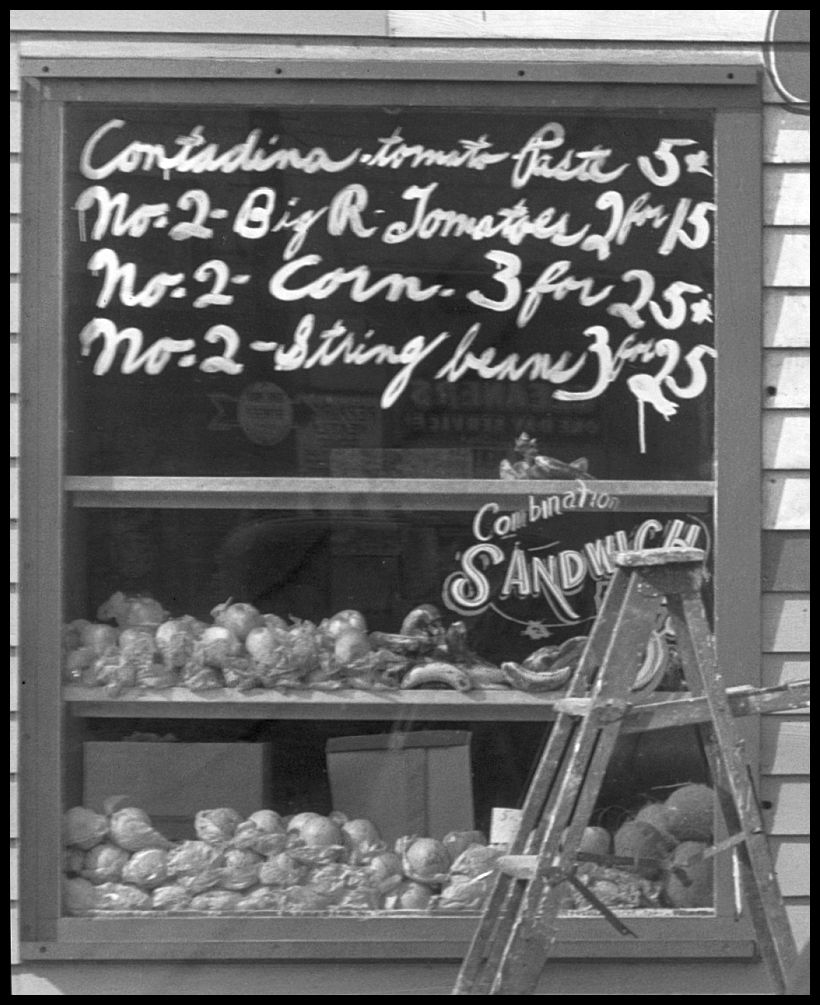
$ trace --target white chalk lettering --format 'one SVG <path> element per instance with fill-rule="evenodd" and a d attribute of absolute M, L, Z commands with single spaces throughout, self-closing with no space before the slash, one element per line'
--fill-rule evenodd
<path fill-rule="evenodd" d="M 134 210 L 129 212 L 129 195 L 125 192 L 110 193 L 103 185 L 95 185 L 87 188 L 79 195 L 74 205 L 79 215 L 80 241 L 87 240 L 84 216 L 89 210 L 96 209 L 96 216 L 90 235 L 91 240 L 101 240 L 108 236 L 142 237 L 153 227 L 167 225 L 167 217 L 170 207 L 168 202 L 138 205 Z"/>
<path fill-rule="evenodd" d="M 357 303 L 366 302 L 376 296 L 383 295 L 387 301 L 395 303 L 404 298 L 417 302 L 426 301 L 439 294 L 443 288 L 441 284 L 423 287 L 419 278 L 411 275 L 407 276 L 394 272 L 380 278 L 371 283 L 371 270 L 365 263 L 348 269 L 338 267 L 310 280 L 300 287 L 292 288 L 285 284 L 300 272 L 322 264 L 323 257 L 310 253 L 284 265 L 273 274 L 269 282 L 269 290 L 274 299 L 282 301 L 294 301 L 306 298 L 317 300 L 327 299 L 345 286 L 349 286 L 348 294 L 351 300 Z"/>
<path fill-rule="evenodd" d="M 574 180 L 602 184 L 608 183 L 620 177 L 630 165 L 624 164 L 609 171 L 605 170 L 606 163 L 613 153 L 612 149 L 597 146 L 590 150 L 581 151 L 567 150 L 558 162 L 553 165 L 553 155 L 544 151 L 554 151 L 563 146 L 566 138 L 565 128 L 559 123 L 551 122 L 537 130 L 511 159 L 516 163 L 511 180 L 513 188 L 523 188 L 533 178 L 547 178 L 562 181 Z"/>
<path fill-rule="evenodd" d="M 89 260 L 87 269 L 96 276 L 101 270 L 104 274 L 102 288 L 96 300 L 97 307 L 107 307 L 116 294 L 120 303 L 126 306 L 152 307 L 159 303 L 170 289 L 177 287 L 184 279 L 184 273 L 171 273 L 161 272 L 149 279 L 141 291 L 135 291 L 137 280 L 137 267 L 133 262 L 120 263 L 118 255 L 112 249 L 104 248 L 95 252 Z"/>
<path fill-rule="evenodd" d="M 491 153 L 492 144 L 484 134 L 475 140 L 461 139 L 457 141 L 457 148 L 446 151 L 433 148 L 427 148 L 420 144 L 407 144 L 404 140 L 400 128 L 396 128 L 389 137 L 379 138 L 380 145 L 375 153 L 360 155 L 359 160 L 369 168 L 386 168 L 396 170 L 408 165 L 413 168 L 424 167 L 464 168 L 469 170 L 484 171 L 487 167 L 505 160 L 511 156 L 508 152 Z"/>
<path fill-rule="evenodd" d="M 97 377 L 108 373 L 115 363 L 120 349 L 124 350 L 119 372 L 126 374 L 131 374 L 143 369 L 147 375 L 160 374 L 174 354 L 187 353 L 195 347 L 194 339 L 175 340 L 165 336 L 143 351 L 143 332 L 134 326 L 119 330 L 113 322 L 106 318 L 93 318 L 81 331 L 79 337 L 82 357 L 89 356 L 93 345 L 99 337 L 103 339 L 103 348 L 95 360 L 93 372 Z"/>
<path fill-rule="evenodd" d="M 306 151 L 285 147 L 268 153 L 264 147 L 279 144 L 280 136 L 272 136 L 263 142 L 261 129 L 252 130 L 242 142 L 222 151 L 219 144 L 206 141 L 203 125 L 196 125 L 190 133 L 176 138 L 174 142 L 177 149 L 169 151 L 164 144 L 133 140 L 102 163 L 96 161 L 97 148 L 106 137 L 128 125 L 124 119 L 111 119 L 94 131 L 83 147 L 80 158 L 80 169 L 83 176 L 91 180 L 102 180 L 118 172 L 127 174 L 158 171 L 166 178 L 172 173 L 186 174 L 253 172 L 290 169 L 308 174 L 341 172 L 356 163 L 361 152 L 358 148 L 337 161 L 322 147 L 315 147 Z"/>

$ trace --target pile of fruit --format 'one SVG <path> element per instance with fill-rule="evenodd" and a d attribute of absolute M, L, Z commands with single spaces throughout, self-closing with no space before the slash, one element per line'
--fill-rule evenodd
<path fill-rule="evenodd" d="M 173 618 L 154 598 L 116 593 L 99 607 L 95 621 L 77 619 L 63 627 L 63 672 L 65 680 L 85 686 L 104 687 L 108 696 L 116 697 L 128 689 L 184 687 L 196 691 L 225 687 L 245 691 L 256 689 L 394 689 L 441 688 L 463 691 L 479 688 L 512 688 L 529 691 L 553 690 L 566 684 L 582 653 L 586 637 L 577 637 L 557 646 L 541 646 L 520 663 L 506 662 L 497 667 L 470 650 L 463 621 L 445 625 L 437 607 L 425 603 L 407 613 L 397 633 L 369 631 L 364 616 L 356 610 L 343 610 L 317 623 L 260 612 L 251 604 L 229 600 L 212 608 L 210 624 L 188 615 Z"/>
<path fill-rule="evenodd" d="M 493 883 L 499 857 L 508 850 L 502 845 L 490 845 L 479 831 L 451 832 L 441 840 L 414 836 L 401 837 L 389 848 L 370 820 L 348 818 L 342 813 L 301 812 L 289 818 L 265 808 L 244 819 L 231 808 L 202 809 L 194 819 L 195 839 L 172 842 L 161 834 L 142 809 L 112 803 L 101 814 L 80 806 L 68 810 L 64 818 L 64 912 L 75 916 L 101 912 L 288 913 L 350 911 L 480 911 Z M 711 859 L 702 858 L 711 841 L 714 794 L 706 785 L 684 785 L 664 802 L 647 806 L 613 835 L 602 828 L 586 828 L 576 874 L 602 903 L 615 908 L 700 907 L 712 904 Z M 567 883 L 566 910 L 591 909 L 589 903 Z"/>

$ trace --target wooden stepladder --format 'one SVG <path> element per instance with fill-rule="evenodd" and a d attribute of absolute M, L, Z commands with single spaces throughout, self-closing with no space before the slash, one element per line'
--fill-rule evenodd
<path fill-rule="evenodd" d="M 735 846 L 748 907 L 762 954 L 778 992 L 783 994 L 796 952 L 747 764 L 735 735 L 733 716 L 808 705 L 808 683 L 768 689 L 736 688 L 726 691 L 718 668 L 703 601 L 704 552 L 677 548 L 624 553 L 616 557 L 616 569 L 565 698 L 556 700 L 556 718 L 530 784 L 516 838 L 500 863 L 500 869 L 453 990 L 454 995 L 532 995 L 557 938 L 557 919 L 568 881 L 572 884 L 580 840 L 595 807 L 606 770 L 621 731 L 698 723 L 712 774 L 712 782 L 730 837 L 712 852 Z M 688 692 L 649 704 L 632 691 L 638 665 L 660 614 L 667 614 L 674 629 Z"/>

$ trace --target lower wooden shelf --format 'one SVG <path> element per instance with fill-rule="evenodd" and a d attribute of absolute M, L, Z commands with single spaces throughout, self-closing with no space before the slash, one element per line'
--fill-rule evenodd
<path fill-rule="evenodd" d="M 454 916 L 404 912 L 392 917 L 379 912 L 355 918 L 305 917 L 220 917 L 189 919 L 168 917 L 124 918 L 115 917 L 63 918 L 57 922 L 53 940 L 23 941 L 22 954 L 25 959 L 211 959 L 215 960 L 244 959 L 394 959 L 459 960 L 464 956 L 479 919 L 477 912 Z M 750 958 L 756 949 L 747 924 L 700 910 L 618 912 L 632 930 L 636 938 L 619 936 L 602 917 L 574 912 L 561 916 L 555 956 L 569 959 Z"/>

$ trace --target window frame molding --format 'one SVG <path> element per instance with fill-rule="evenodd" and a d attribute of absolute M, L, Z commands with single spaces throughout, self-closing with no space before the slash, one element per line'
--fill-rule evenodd
<path fill-rule="evenodd" d="M 715 340 L 719 353 L 715 369 L 715 613 L 717 659 L 727 685 L 760 683 L 761 418 L 762 296 L 762 126 L 760 69 L 746 65 L 519 61 L 504 58 L 478 60 L 453 48 L 404 60 L 400 48 L 361 58 L 356 46 L 344 47 L 331 58 L 273 48 L 269 58 L 174 57 L 90 58 L 40 46 L 43 54 L 21 51 L 23 198 L 20 505 L 21 855 L 21 949 L 24 959 L 455 959 L 464 956 L 476 917 L 194 919 L 160 918 L 62 918 L 59 911 L 61 861 L 60 810 L 64 780 L 71 770 L 61 752 L 67 709 L 60 692 L 61 583 L 71 553 L 62 550 L 70 515 L 62 462 L 63 362 L 59 351 L 63 306 L 61 281 L 63 136 L 62 107 L 68 101 L 152 101 L 240 103 L 261 97 L 293 103 L 328 96 L 362 106 L 380 100 L 459 107 L 509 93 L 524 107 L 714 110 L 716 163 Z M 752 957 L 756 949 L 747 917 L 734 918 L 730 871 L 723 868 L 716 879 L 718 911 L 626 915 L 640 938 L 624 943 L 600 917 L 562 917 L 556 956 L 612 958 Z M 753 755 L 756 747 L 757 718 L 741 728 Z"/>

